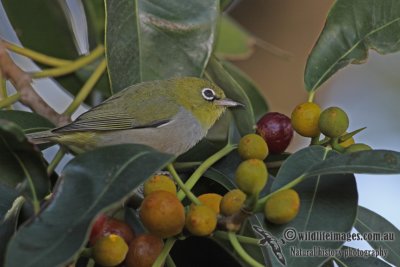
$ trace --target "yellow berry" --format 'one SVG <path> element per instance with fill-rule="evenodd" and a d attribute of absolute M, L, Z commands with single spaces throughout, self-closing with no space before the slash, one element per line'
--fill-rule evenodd
<path fill-rule="evenodd" d="M 225 194 L 221 201 L 220 208 L 222 214 L 228 216 L 232 215 L 236 213 L 240 210 L 244 203 L 246 199 L 246 194 L 244 193 L 239 189 L 234 189 Z"/>
<path fill-rule="evenodd" d="M 242 159 L 249 159 L 254 158 L 258 159 L 263 160 L 268 156 L 268 148 L 267 144 L 263 138 L 259 135 L 255 134 L 247 134 L 241 138 L 238 147 L 238 152 Z"/>
<path fill-rule="evenodd" d="M 345 133 L 348 128 L 349 124 L 349 119 L 346 113 L 341 108 L 337 107 L 331 107 L 324 110 L 320 115 L 319 121 L 318 125 L 321 132 L 326 136 L 331 138 L 335 138 L 340 136 Z"/>
<path fill-rule="evenodd" d="M 258 159 L 251 159 L 244 161 L 240 164 L 236 170 L 235 175 L 235 180 L 238 188 L 247 194 L 255 194 L 259 192 L 263 189 L 266 184 L 268 178 L 268 174 L 267 169 L 264 162 Z"/>
<path fill-rule="evenodd" d="M 176 194 L 176 186 L 172 179 L 165 175 L 156 175 L 148 179 L 144 184 L 144 196 L 146 196 L 153 192 L 157 191 L 162 190 Z"/>
<path fill-rule="evenodd" d="M 319 135 L 320 131 L 318 125 L 318 123 L 321 111 L 320 107 L 316 104 L 311 102 L 306 102 L 296 106 L 291 115 L 291 121 L 293 129 L 299 134 L 305 137 L 315 137 Z"/>
<path fill-rule="evenodd" d="M 300 199 L 298 194 L 295 190 L 291 189 L 287 189 L 279 192 L 271 196 L 267 201 L 264 208 L 264 214 L 267 220 L 273 223 L 278 224 L 284 224 L 289 222 L 295 218 L 299 211 L 300 203 Z"/>
<path fill-rule="evenodd" d="M 140 208 L 139 216 L 143 224 L 149 232 L 163 238 L 171 237 L 180 233 L 184 227 L 185 221 L 185 214 L 183 205 L 175 195 L 166 191 L 155 191 L 144 198 Z"/>
<path fill-rule="evenodd" d="M 209 207 L 213 210 L 218 214 L 220 213 L 220 204 L 222 197 L 221 195 L 214 193 L 208 193 L 198 196 L 198 200 L 204 205 Z M 196 204 L 191 204 L 194 205 Z"/>
<path fill-rule="evenodd" d="M 350 138 L 344 141 L 339 143 L 342 147 L 346 148 L 355 143 L 355 141 L 353 137 Z M 344 134 L 346 134 L 345 132 Z"/>
<path fill-rule="evenodd" d="M 209 207 L 205 205 L 195 205 L 190 207 L 189 212 L 187 213 L 185 226 L 190 233 L 196 236 L 206 236 L 211 234 L 215 230 L 217 223 L 217 214 Z"/>
<path fill-rule="evenodd" d="M 125 258 L 128 251 L 128 246 L 122 237 L 114 234 L 109 234 L 111 235 L 104 236 L 97 240 L 93 248 L 93 258 L 97 264 L 105 267 L 109 267 L 116 266 L 124 261 Z"/>

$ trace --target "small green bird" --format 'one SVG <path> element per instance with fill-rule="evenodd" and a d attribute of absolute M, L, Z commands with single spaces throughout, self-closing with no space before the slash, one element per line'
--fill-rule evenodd
<path fill-rule="evenodd" d="M 145 82 L 128 87 L 81 115 L 73 122 L 67 125 L 47 131 L 29 134 L 28 137 L 32 142 L 37 144 L 49 142 L 55 142 L 66 146 L 74 152 L 79 153 L 90 150 L 101 146 L 130 143 L 143 144 L 154 148 L 162 152 L 179 155 L 190 149 L 204 137 L 212 126 L 228 107 L 242 106 L 242 104 L 227 98 L 221 88 L 209 81 L 191 77 Z"/>

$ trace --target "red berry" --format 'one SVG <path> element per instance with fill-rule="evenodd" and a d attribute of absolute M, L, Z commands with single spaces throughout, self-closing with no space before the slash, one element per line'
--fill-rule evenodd
<path fill-rule="evenodd" d="M 131 228 L 123 221 L 104 215 L 100 215 L 100 216 L 93 225 L 89 241 L 92 246 L 99 238 L 110 234 L 114 234 L 119 236 L 123 238 L 128 245 L 133 239 L 135 235 Z"/>
<path fill-rule="evenodd" d="M 293 135 L 293 131 L 290 118 L 283 114 L 276 112 L 269 112 L 262 117 L 257 123 L 257 133 L 263 137 L 267 144 L 270 152 L 274 154 L 279 154 L 285 151 L 289 145 L 292 139 Z"/>
<path fill-rule="evenodd" d="M 108 218 L 105 214 L 101 214 L 96 218 L 95 222 L 92 227 L 90 235 L 89 240 L 92 245 L 94 245 L 94 240 L 101 236 L 103 231 L 105 222 L 109 219 Z"/>

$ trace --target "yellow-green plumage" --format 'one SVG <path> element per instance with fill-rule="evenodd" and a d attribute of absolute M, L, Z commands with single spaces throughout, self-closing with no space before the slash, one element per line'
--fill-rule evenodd
<path fill-rule="evenodd" d="M 52 141 L 68 146 L 75 152 L 83 152 L 101 146 L 125 143 L 135 143 L 148 145 L 163 152 L 179 155 L 187 151 L 205 136 L 207 132 L 228 106 L 235 106 L 240 104 L 226 98 L 223 90 L 211 82 L 206 80 L 190 77 L 167 80 L 146 82 L 131 86 L 114 95 L 99 105 L 84 113 L 73 122 L 65 126 L 50 131 L 31 134 L 27 136 L 34 142 L 38 143 Z"/>

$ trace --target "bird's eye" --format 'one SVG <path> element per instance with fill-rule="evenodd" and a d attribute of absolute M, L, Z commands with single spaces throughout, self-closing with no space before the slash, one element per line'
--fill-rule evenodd
<path fill-rule="evenodd" d="M 203 90 L 202 88 L 202 95 L 205 100 L 211 101 L 215 99 L 216 97 L 215 93 L 212 89 L 208 88 L 204 88 Z"/>

